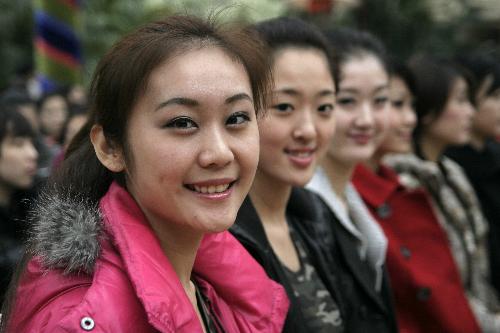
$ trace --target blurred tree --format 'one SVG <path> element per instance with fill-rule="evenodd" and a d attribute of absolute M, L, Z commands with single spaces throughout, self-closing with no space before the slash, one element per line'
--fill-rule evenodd
<path fill-rule="evenodd" d="M 0 0 L 0 60 L 0 91 L 6 88 L 11 82 L 15 76 L 21 75 L 32 68 L 32 54 L 33 50 L 32 41 L 32 36 L 33 26 L 31 0 Z"/>
<path fill-rule="evenodd" d="M 126 1 L 122 0 L 85 0 L 85 28 L 84 40 L 85 62 L 85 75 L 87 82 L 97 63 L 106 50 L 122 35 L 134 29 L 138 26 L 153 19 L 162 17 L 174 13 L 190 14 L 205 17 L 222 11 L 221 18 L 245 22 L 252 22 L 279 15 L 285 11 L 284 2 L 271 0 L 241 0 L 237 1 L 221 0 L 202 1 L 196 0 L 150 0 L 138 1 L 130 0 Z"/>
<path fill-rule="evenodd" d="M 475 48 L 485 45 L 493 49 L 499 49 L 500 38 L 498 24 L 484 18 L 485 10 L 482 11 L 470 0 L 361 0 L 358 5 L 336 22 L 342 25 L 348 25 L 370 31 L 379 37 L 384 41 L 391 52 L 404 59 L 417 52 L 429 52 L 442 55 L 453 55 L 459 50 Z"/>

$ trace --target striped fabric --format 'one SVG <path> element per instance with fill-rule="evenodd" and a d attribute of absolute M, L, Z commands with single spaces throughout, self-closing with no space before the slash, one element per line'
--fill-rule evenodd
<path fill-rule="evenodd" d="M 38 78 L 41 84 L 43 92 L 49 92 L 61 86 L 70 84 L 81 83 L 82 73 L 82 52 L 79 38 L 81 27 L 81 4 L 82 0 L 34 0 L 35 40 L 35 64 Z"/>

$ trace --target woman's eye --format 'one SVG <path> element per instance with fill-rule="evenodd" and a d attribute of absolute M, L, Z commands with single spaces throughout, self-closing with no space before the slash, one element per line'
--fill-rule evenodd
<path fill-rule="evenodd" d="M 388 97 L 384 96 L 379 96 L 381 97 L 376 97 L 374 101 L 377 106 L 381 106 L 385 105 L 388 101 L 389 100 Z"/>
<path fill-rule="evenodd" d="M 166 127 L 170 128 L 181 129 L 187 129 L 196 128 L 198 127 L 196 123 L 191 119 L 187 117 L 179 117 L 169 121 L 166 125 Z"/>
<path fill-rule="evenodd" d="M 240 125 L 244 123 L 249 122 L 250 120 L 249 114 L 246 112 L 239 112 L 235 113 L 230 116 L 229 117 L 226 122 L 226 125 Z"/>
<path fill-rule="evenodd" d="M 279 103 L 281 104 L 277 104 L 271 107 L 274 109 L 275 109 L 280 112 L 289 112 L 293 110 L 293 106 L 291 104 L 287 103 Z"/>
<path fill-rule="evenodd" d="M 404 101 L 402 100 L 393 100 L 392 102 L 392 106 L 399 109 L 403 107 L 404 103 Z"/>
<path fill-rule="evenodd" d="M 340 97 L 338 98 L 337 99 L 337 104 L 344 106 L 348 106 L 356 104 L 355 103 L 355 99 L 351 97 Z"/>
<path fill-rule="evenodd" d="M 319 106 L 318 109 L 319 112 L 323 114 L 328 114 L 332 112 L 334 108 L 334 105 L 329 103 L 328 104 L 324 104 Z"/>

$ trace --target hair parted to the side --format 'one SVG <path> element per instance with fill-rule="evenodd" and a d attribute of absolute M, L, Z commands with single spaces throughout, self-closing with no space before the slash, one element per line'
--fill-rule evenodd
<path fill-rule="evenodd" d="M 130 114 L 136 102 L 147 87 L 147 82 L 152 71 L 166 61 L 190 51 L 207 47 L 221 48 L 235 61 L 241 63 L 246 70 L 251 85 L 256 112 L 264 108 L 269 94 L 271 75 L 269 63 L 267 59 L 264 45 L 260 40 L 244 29 L 232 26 L 220 27 L 213 19 L 205 20 L 191 16 L 170 16 L 165 19 L 147 24 L 128 35 L 114 45 L 99 63 L 94 74 L 89 94 L 90 106 L 90 113 L 88 122 L 76 136 L 68 149 L 66 158 L 58 172 L 53 178 L 52 186 L 58 191 L 63 190 L 90 200 L 95 203 L 105 194 L 113 178 L 124 185 L 123 175 L 110 173 L 98 160 L 88 136 L 94 123 L 102 126 L 106 138 L 110 144 L 120 147 L 127 153 L 126 128 Z"/>
<path fill-rule="evenodd" d="M 480 50 L 458 55 L 456 60 L 459 65 L 463 67 L 466 72 L 470 75 L 471 79 L 470 90 L 471 100 L 476 106 L 479 101 L 477 100 L 479 91 L 485 93 L 483 97 L 493 95 L 500 87 L 500 62 L 488 52 Z M 482 91 L 485 84 L 486 84 L 486 90 Z"/>
<path fill-rule="evenodd" d="M 273 61 L 273 55 L 278 51 L 288 47 L 307 48 L 311 48 L 316 49 L 324 53 L 327 58 L 330 70 L 336 86 L 337 86 L 337 77 L 336 54 L 321 31 L 315 26 L 298 18 L 281 17 L 263 21 L 249 27 L 249 30 L 254 32 L 267 43 L 270 61 Z"/>
<path fill-rule="evenodd" d="M 349 28 L 338 28 L 338 29 L 326 31 L 325 34 L 334 49 L 337 50 L 337 54 L 336 58 L 338 62 L 339 80 L 342 80 L 342 68 L 344 64 L 354 58 L 358 58 L 368 56 L 372 56 L 379 60 L 379 61 L 389 76 L 392 72 L 386 48 L 379 38 L 366 31 L 362 31 Z"/>
<path fill-rule="evenodd" d="M 30 124 L 28 120 L 19 112 L 13 106 L 7 105 L 0 105 L 0 143 L 2 143 L 6 137 L 10 136 L 13 137 L 25 137 L 29 138 L 33 140 L 35 137 L 35 133 Z M 0 152 L 0 158 L 1 156 L 1 150 Z"/>
<path fill-rule="evenodd" d="M 414 143 L 417 153 L 420 149 L 419 144 L 422 135 L 423 129 L 426 126 L 423 121 L 424 117 L 435 119 L 443 112 L 451 92 L 454 83 L 460 76 L 469 81 L 469 79 L 457 64 L 450 59 L 436 57 L 427 54 L 413 57 L 409 62 L 409 68 L 415 80 L 415 89 L 414 93 L 415 101 L 415 109 L 417 117 L 417 125 L 414 131 Z"/>

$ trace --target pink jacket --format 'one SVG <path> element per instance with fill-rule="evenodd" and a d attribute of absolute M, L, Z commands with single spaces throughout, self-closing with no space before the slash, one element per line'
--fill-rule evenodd
<path fill-rule="evenodd" d="M 107 194 L 100 201 L 100 212 L 92 212 L 89 208 L 89 215 L 100 217 L 89 226 L 87 222 L 73 221 L 75 217 L 59 206 L 62 217 L 44 211 L 53 202 L 59 202 L 61 198 L 53 198 L 39 206 L 42 211 L 34 231 L 38 233 L 34 244 L 36 255 L 29 263 L 17 290 L 16 304 L 10 319 L 8 332 L 141 332 L 203 332 L 200 323 L 170 263 L 163 253 L 158 241 L 132 197 L 120 185 L 112 184 Z M 282 287 L 268 278 L 263 270 L 234 238 L 228 232 L 206 235 L 202 242 L 194 266 L 193 274 L 203 292 L 209 299 L 226 332 L 280 332 L 288 309 L 288 300 Z M 69 222 L 68 215 L 74 217 Z"/>

